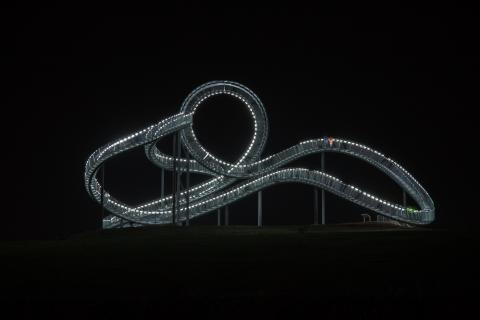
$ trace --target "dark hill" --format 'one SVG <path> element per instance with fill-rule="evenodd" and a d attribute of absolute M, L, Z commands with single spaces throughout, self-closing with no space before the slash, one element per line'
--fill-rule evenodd
<path fill-rule="evenodd" d="M 2 298 L 4 302 L 18 304 L 25 313 L 46 309 L 63 315 L 64 309 L 79 309 L 79 314 L 102 313 L 142 314 L 155 310 L 182 315 L 203 312 L 239 317 L 253 308 L 268 314 L 281 315 L 290 313 L 294 315 L 313 310 L 334 316 L 339 313 L 357 310 L 371 314 L 405 315 L 411 312 L 436 313 L 452 312 L 470 301 L 477 277 L 475 257 L 478 253 L 478 235 L 467 233 L 417 228 L 403 228 L 373 224 L 346 224 L 321 227 L 299 226 L 255 228 L 246 226 L 218 227 L 199 226 L 187 228 L 175 227 L 159 227 L 111 230 L 78 235 L 62 241 L 4 242 L 0 244 L 2 267 Z M 238 310 L 231 315 L 231 308 Z"/>

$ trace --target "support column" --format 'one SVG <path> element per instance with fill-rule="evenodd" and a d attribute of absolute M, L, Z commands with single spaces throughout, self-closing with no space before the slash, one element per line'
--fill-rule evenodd
<path fill-rule="evenodd" d="M 103 220 L 105 216 L 104 213 L 105 209 L 104 207 L 105 189 L 105 166 L 106 162 L 103 162 L 102 166 L 101 167 L 102 176 L 101 191 L 101 220 L 100 218 L 101 229 L 103 229 Z"/>
<path fill-rule="evenodd" d="M 318 217 L 319 219 L 318 213 L 319 215 L 318 198 L 318 188 L 316 187 L 314 187 L 314 225 L 318 225 L 319 220 Z"/>
<path fill-rule="evenodd" d="M 225 207 L 225 223 L 224 221 L 225 226 L 228 226 L 229 224 L 229 209 L 228 205 L 226 206 Z"/>
<path fill-rule="evenodd" d="M 403 206 L 406 211 L 407 205 L 407 196 L 405 190 L 402 189 L 403 195 Z"/>
<path fill-rule="evenodd" d="M 262 227 L 262 222 L 263 224 L 262 217 L 262 191 L 260 191 L 262 190 L 258 191 L 258 210 L 257 221 L 257 225 L 258 227 Z"/>
<path fill-rule="evenodd" d="M 218 208 L 217 211 L 217 226 L 221 226 L 221 208 Z"/>
<path fill-rule="evenodd" d="M 322 225 L 325 225 L 325 191 L 322 187 L 321 193 L 321 197 L 322 213 Z M 321 155 L 321 171 L 324 172 L 325 172 L 325 152 L 322 152 Z"/>
<path fill-rule="evenodd" d="M 161 197 L 160 208 L 163 209 L 164 207 L 164 202 L 165 184 L 165 172 L 164 168 L 161 168 Z M 156 216 L 159 218 L 159 215 Z M 156 221 L 158 222 L 157 219 Z"/>
<path fill-rule="evenodd" d="M 172 224 L 175 225 L 176 223 L 176 172 L 176 148 L 177 144 L 176 139 L 177 139 L 177 135 L 176 132 L 173 136 L 173 161 L 172 182 Z"/>
<path fill-rule="evenodd" d="M 186 172 L 186 191 L 185 189 L 186 195 L 186 227 L 190 225 L 189 217 L 190 219 L 190 207 L 189 209 L 190 199 L 189 200 L 190 194 L 189 195 L 190 186 L 190 155 L 188 151 L 189 150 L 184 149 L 184 151 L 186 158 L 187 165 Z"/>
<path fill-rule="evenodd" d="M 179 168 L 180 160 L 182 156 L 182 151 L 181 144 L 180 133 L 177 132 L 177 142 L 177 149 L 176 147 L 177 153 L 177 177 L 176 188 L 177 186 L 176 192 L 177 196 L 176 197 L 176 206 L 177 212 L 176 216 L 177 222 L 181 217 L 181 187 L 182 182 L 181 178 L 182 170 Z"/>

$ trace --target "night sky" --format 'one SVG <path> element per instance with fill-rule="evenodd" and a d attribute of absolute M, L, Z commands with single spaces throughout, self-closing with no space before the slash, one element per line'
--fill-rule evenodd
<path fill-rule="evenodd" d="M 117 13 L 116 8 L 80 7 L 17 8 L 13 10 L 6 50 L 2 54 L 10 78 L 7 90 L 7 101 L 2 110 L 3 130 L 7 135 L 2 154 L 7 163 L 3 170 L 4 204 L 2 212 L 8 220 L 2 224 L 7 238 L 61 238 L 76 233 L 97 228 L 100 224 L 100 207 L 90 199 L 84 187 L 83 172 L 86 159 L 97 147 L 177 113 L 184 98 L 197 86 L 212 80 L 232 80 L 246 85 L 260 97 L 268 113 L 270 129 L 264 156 L 268 156 L 303 140 L 328 136 L 341 137 L 365 144 L 393 158 L 411 172 L 430 194 L 437 208 L 437 227 L 468 227 L 479 221 L 475 206 L 473 168 L 476 132 L 474 111 L 479 102 L 473 98 L 477 87 L 473 70 L 479 58 L 475 46 L 477 18 L 468 7 L 416 8 L 314 8 L 272 7 L 242 8 L 227 3 L 219 7 L 179 5 L 175 7 L 159 7 L 141 11 L 123 5 L 124 14 Z M 234 160 L 250 141 L 252 124 L 246 109 L 236 101 L 219 97 L 203 104 L 194 120 L 195 130 L 204 146 L 223 159 Z M 142 147 L 111 160 L 106 171 L 107 187 L 113 195 L 132 204 L 152 199 L 160 194 L 160 171 L 144 157 Z M 313 218 L 313 187 L 287 183 L 264 190 L 264 225 L 309 224 Z M 326 154 L 327 172 L 378 196 L 401 203 L 402 191 L 383 174 L 359 160 L 340 155 Z M 327 223 L 360 221 L 366 210 L 327 193 Z M 232 224 L 256 224 L 256 198 L 251 196 L 231 206 L 230 215 Z M 293 162 L 290 167 L 320 168 L 320 155 L 315 155 Z M 198 219 L 196 223 L 213 224 L 217 220 L 214 213 Z M 168 151 L 171 147 L 170 138 L 158 144 Z"/>

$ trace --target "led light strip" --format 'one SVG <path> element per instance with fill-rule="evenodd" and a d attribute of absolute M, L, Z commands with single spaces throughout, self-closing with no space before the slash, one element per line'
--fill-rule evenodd
<path fill-rule="evenodd" d="M 168 170 L 173 170 L 173 157 L 162 153 L 156 146 L 156 142 L 166 136 L 177 132 L 181 132 L 181 142 L 193 157 L 188 164 L 191 172 L 211 175 L 212 178 L 189 189 L 190 201 L 189 209 L 191 219 L 238 200 L 252 193 L 274 184 L 290 182 L 299 182 L 319 187 L 380 214 L 400 221 L 420 225 L 431 223 L 435 218 L 435 208 L 432 200 L 424 188 L 400 165 L 385 155 L 364 145 L 344 139 L 326 138 L 307 140 L 260 160 L 268 135 L 268 122 L 266 112 L 259 98 L 249 89 L 238 83 L 227 81 L 211 81 L 197 88 L 188 95 L 183 104 L 179 113 L 155 124 L 111 143 L 95 151 L 86 162 L 85 171 L 85 185 L 90 196 L 100 204 L 102 187 L 95 176 L 102 163 L 118 154 L 136 147 L 144 146 L 147 158 L 158 166 Z M 252 140 L 236 163 L 225 162 L 207 151 L 199 142 L 193 130 L 193 117 L 198 107 L 209 98 L 221 94 L 233 96 L 243 102 L 253 119 L 254 129 Z M 332 152 L 341 153 L 364 160 L 379 169 L 393 180 L 414 199 L 419 209 L 405 208 L 400 205 L 392 203 L 347 184 L 337 178 L 323 172 L 301 168 L 280 168 L 290 162 L 307 155 L 321 152 Z M 134 225 L 163 224 L 171 223 L 172 195 L 136 206 L 129 206 L 104 191 L 104 207 L 112 214 L 104 219 L 104 228 L 118 227 L 122 219 L 130 222 Z M 185 191 L 179 195 L 180 211 L 179 222 L 185 219 Z M 188 159 L 177 159 L 177 170 L 186 171 Z"/>

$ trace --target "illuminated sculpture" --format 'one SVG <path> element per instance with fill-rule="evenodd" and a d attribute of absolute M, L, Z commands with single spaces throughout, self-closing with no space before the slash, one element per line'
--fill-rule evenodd
<path fill-rule="evenodd" d="M 133 225 L 165 224 L 174 222 L 179 223 L 225 206 L 246 196 L 274 184 L 289 182 L 300 182 L 324 189 L 336 195 L 387 217 L 412 224 L 419 225 L 431 223 L 435 217 L 434 204 L 427 192 L 407 171 L 394 161 L 381 153 L 361 144 L 339 138 L 325 138 L 308 140 L 265 158 L 260 158 L 267 139 L 268 129 L 267 114 L 260 100 L 251 90 L 240 84 L 228 81 L 212 81 L 198 87 L 184 100 L 179 113 L 137 132 L 99 148 L 88 158 L 85 168 L 85 187 L 92 198 L 103 205 L 112 214 L 104 218 L 103 223 L 104 228 L 117 227 L 126 221 Z M 118 154 L 139 146 L 144 146 L 147 158 L 161 168 L 181 173 L 192 172 L 207 174 L 212 176 L 209 180 L 181 191 L 178 184 L 173 188 L 174 193 L 138 206 L 130 206 L 115 198 L 103 189 L 97 175 L 103 163 Z M 200 145 L 193 130 L 192 122 L 195 111 L 202 102 L 215 95 L 229 95 L 239 99 L 245 104 L 253 118 L 254 124 L 254 134 L 252 140 L 243 154 L 235 163 L 229 163 L 215 157 Z M 332 176 L 320 171 L 301 168 L 281 168 L 290 162 L 306 155 L 323 152 L 333 152 L 345 154 L 364 160 L 383 172 L 396 182 L 418 204 L 418 210 L 389 202 L 367 193 Z M 179 139 L 173 144 L 177 146 L 177 156 L 173 157 L 162 153 L 156 146 L 157 141 L 172 134 Z M 186 158 L 177 157 L 182 147 L 186 149 Z"/>

